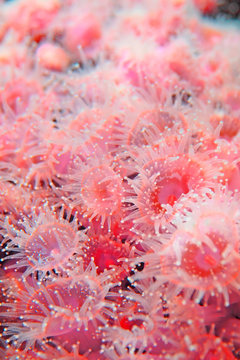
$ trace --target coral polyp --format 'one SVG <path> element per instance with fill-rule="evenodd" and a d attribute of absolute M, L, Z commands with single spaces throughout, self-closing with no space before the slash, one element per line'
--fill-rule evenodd
<path fill-rule="evenodd" d="M 165 291 L 167 297 L 171 298 L 173 296 L 181 293 L 186 300 L 192 299 L 198 303 L 203 300 L 207 302 L 210 296 L 223 297 L 226 306 L 229 306 L 229 299 L 230 293 L 234 292 L 238 293 L 240 283 L 239 272 L 240 267 L 239 244 L 240 239 L 239 234 L 239 215 L 238 203 L 239 199 L 238 195 L 234 196 L 225 191 L 213 193 L 211 191 L 201 198 L 201 203 L 189 201 L 184 213 L 173 216 L 172 222 L 174 226 L 166 235 L 162 234 L 149 246 L 153 253 L 144 255 L 142 260 L 148 262 L 145 275 L 152 276 L 154 273 L 155 280 L 160 286 L 167 284 Z M 137 273 L 134 278 L 138 277 Z"/>
<path fill-rule="evenodd" d="M 110 274 L 98 275 L 97 276 L 95 266 L 89 265 L 85 272 L 68 277 L 55 278 L 48 282 L 37 285 L 36 281 L 26 280 L 17 293 L 13 293 L 14 289 L 9 289 L 6 302 L 1 305 L 6 309 L 5 313 L 0 315 L 5 316 L 3 336 L 7 338 L 7 342 L 12 344 L 18 348 L 24 346 L 27 350 L 37 342 L 41 345 L 46 339 L 50 337 L 55 341 L 63 341 L 69 350 L 77 341 L 79 335 L 83 340 L 78 344 L 82 352 L 86 351 L 90 348 L 93 350 L 98 350 L 100 346 L 100 339 L 96 332 L 99 326 L 107 322 L 107 317 L 112 316 L 115 306 L 112 302 L 105 300 L 105 296 L 112 285 Z M 9 301 L 12 297 L 15 298 L 14 302 Z"/>
<path fill-rule="evenodd" d="M 81 244 L 86 240 L 86 236 L 81 232 L 78 231 L 78 226 L 75 220 L 69 223 L 69 214 L 65 220 L 64 216 L 64 208 L 57 215 L 53 208 L 51 211 L 46 205 L 41 209 L 35 210 L 31 215 L 22 219 L 18 226 L 10 223 L 7 217 L 2 224 L 2 228 L 5 238 L 6 245 L 4 251 L 6 252 L 5 261 L 12 260 L 11 265 L 5 265 L 5 270 L 13 268 L 22 270 L 25 278 L 31 275 L 37 275 L 40 280 L 49 272 L 65 272 L 74 266 L 74 256 L 81 253 Z"/>
<path fill-rule="evenodd" d="M 157 151 L 151 152 L 149 157 L 143 158 L 144 163 L 142 167 L 136 166 L 136 170 L 139 170 L 139 174 L 133 181 L 129 181 L 130 185 L 133 189 L 132 195 L 127 197 L 127 202 L 131 204 L 128 208 L 129 215 L 126 219 L 132 219 L 134 223 L 139 224 L 149 223 L 154 229 L 156 233 L 159 233 L 160 229 L 176 211 L 180 211 L 195 194 L 200 194 L 205 187 L 210 186 L 213 169 L 210 169 L 208 164 L 207 164 L 199 158 L 186 154 L 176 153 L 175 156 L 172 155 L 161 157 L 162 153 Z"/>
<path fill-rule="evenodd" d="M 63 187 L 64 193 L 67 194 L 67 203 L 74 207 L 81 213 L 90 220 L 95 219 L 99 220 L 102 227 L 106 222 L 110 230 L 111 226 L 112 218 L 117 215 L 121 208 L 121 204 L 123 191 L 122 180 L 118 173 L 115 172 L 111 163 L 107 162 L 109 159 L 101 159 L 95 158 L 95 161 L 91 164 L 91 160 L 86 164 L 80 161 L 76 161 L 77 164 L 71 174 L 69 174 L 69 183 Z"/>

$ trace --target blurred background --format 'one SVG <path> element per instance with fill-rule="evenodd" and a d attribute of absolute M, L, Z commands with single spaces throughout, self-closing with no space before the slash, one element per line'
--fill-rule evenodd
<path fill-rule="evenodd" d="M 219 17 L 231 19 L 239 19 L 240 17 L 240 0 L 193 0 L 193 1 L 197 7 L 202 13 L 204 15 L 209 16 L 214 18 Z"/>

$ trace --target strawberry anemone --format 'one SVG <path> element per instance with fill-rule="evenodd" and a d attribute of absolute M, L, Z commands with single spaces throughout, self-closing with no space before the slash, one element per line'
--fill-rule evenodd
<path fill-rule="evenodd" d="M 189 199 L 196 196 L 206 187 L 211 185 L 212 177 L 216 175 L 214 167 L 210 168 L 208 164 L 196 156 L 188 154 L 182 154 L 159 156 L 157 150 L 151 154 L 151 158 L 144 162 L 142 166 L 136 166 L 139 175 L 132 180 L 128 179 L 129 184 L 132 188 L 132 193 L 124 199 L 129 206 L 127 208 L 128 214 L 125 220 L 131 220 L 136 224 L 147 224 L 154 228 L 155 233 L 159 233 L 161 227 L 165 225 L 166 221 L 168 222 L 176 211 L 183 209 Z"/>
<path fill-rule="evenodd" d="M 4 261 L 12 260 L 10 265 L 5 265 L 5 270 L 13 268 L 23 270 L 23 277 L 25 278 L 32 274 L 37 275 L 38 279 L 43 279 L 48 272 L 61 273 L 72 268 L 75 256 L 81 253 L 81 243 L 86 240 L 86 236 L 82 232 L 78 231 L 78 225 L 75 219 L 69 223 L 71 214 L 65 214 L 64 207 L 58 215 L 54 210 L 45 206 L 41 209 L 36 210 L 30 215 L 24 216 L 20 225 L 11 224 L 7 216 L 1 225 L 4 238 L 3 243 L 7 243 L 4 250 L 6 254 Z"/>
<path fill-rule="evenodd" d="M 111 328 L 106 327 L 103 331 L 103 337 L 105 346 L 109 346 L 109 343 L 117 351 L 120 346 L 124 349 L 129 349 L 130 353 L 138 353 L 140 354 L 144 352 L 154 355 L 162 356 L 168 348 L 169 353 L 174 353 L 177 343 L 171 330 L 166 325 L 166 321 L 164 317 L 163 302 L 160 292 L 152 293 L 149 287 L 143 294 L 138 294 L 132 291 L 123 291 L 121 294 L 123 298 L 117 312 L 116 320 Z"/>
<path fill-rule="evenodd" d="M 4 330 L 2 335 L 6 342 L 19 349 L 29 350 L 33 347 L 44 345 L 45 340 L 51 338 L 53 343 L 63 343 L 67 351 L 72 351 L 73 347 L 78 344 L 80 353 L 83 354 L 88 350 L 96 351 L 100 349 L 101 340 L 98 329 L 101 324 L 107 324 L 108 318 L 112 316 L 115 306 L 112 302 L 104 299 L 112 286 L 110 273 L 106 272 L 101 275 L 97 275 L 95 268 L 91 263 L 86 271 L 75 273 L 68 277 L 56 277 L 50 281 L 39 283 L 30 278 L 22 284 L 22 288 L 15 292 L 15 288 L 9 289 L 6 301 L 3 304 L 3 309 L 0 315 L 3 319 Z"/>
<path fill-rule="evenodd" d="M 85 217 L 91 221 L 94 219 L 98 220 L 103 228 L 106 223 L 109 230 L 110 229 L 114 216 L 116 216 L 121 208 L 121 204 L 123 191 L 122 178 L 113 168 L 113 159 L 104 157 L 101 159 L 99 154 L 95 155 L 86 163 L 79 160 L 75 162 L 75 166 L 68 178 L 68 184 L 63 186 L 64 198 L 69 206 L 78 210 Z"/>
<path fill-rule="evenodd" d="M 240 265 L 239 244 L 240 240 L 239 229 L 239 213 L 238 204 L 239 200 L 237 195 L 234 196 L 226 191 L 214 193 L 211 191 L 198 200 L 193 201 L 189 201 L 184 214 L 173 217 L 174 229 L 168 236 L 162 235 L 157 239 L 156 244 L 152 243 L 152 252 L 143 256 L 142 261 L 149 261 L 144 270 L 145 272 L 144 276 L 150 276 L 154 275 L 156 279 L 155 286 L 167 285 L 166 296 L 172 299 L 175 295 L 182 294 L 186 300 L 193 300 L 198 303 L 203 300 L 207 303 L 210 296 L 216 296 L 220 304 L 222 296 L 227 307 L 230 303 L 229 294 L 233 292 L 237 293 L 240 285 Z M 137 273 L 134 278 L 139 277 Z M 164 246 L 160 245 L 165 242 Z"/>
<path fill-rule="evenodd" d="M 133 124 L 128 134 L 127 144 L 128 146 L 141 147 L 157 142 L 164 136 L 175 133 L 179 133 L 187 129 L 187 122 L 182 113 L 172 113 L 166 109 L 160 109 L 156 107 L 142 112 L 137 118 Z"/>

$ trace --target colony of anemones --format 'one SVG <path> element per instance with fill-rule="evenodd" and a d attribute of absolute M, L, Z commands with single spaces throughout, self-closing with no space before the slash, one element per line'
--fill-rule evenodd
<path fill-rule="evenodd" d="M 239 319 L 240 315 L 240 129 L 240 30 L 228 20 L 204 20 L 190 0 L 106 0 L 102 1 L 66 0 L 19 0 L 1 5 L 0 46 L 0 232 L 1 239 L 0 300 L 0 358 L 12 360 L 54 359 L 95 360 L 183 360 L 236 359 L 240 353 Z M 205 0 L 205 13 L 211 4 Z M 200 8 L 204 5 L 195 1 Z"/>

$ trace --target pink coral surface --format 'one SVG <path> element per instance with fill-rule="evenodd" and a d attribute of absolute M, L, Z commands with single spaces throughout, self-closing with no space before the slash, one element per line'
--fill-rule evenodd
<path fill-rule="evenodd" d="M 35 0 L 0 2 L 0 238 L 1 242 L 0 297 L 0 358 L 12 360 L 56 359 L 73 360 L 230 360 L 240 357 L 240 67 L 240 28 L 226 19 L 208 20 L 202 16 L 216 8 L 218 1 L 162 0 Z"/>

